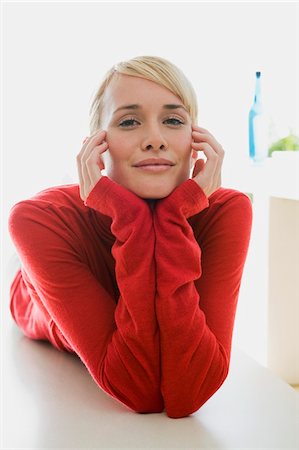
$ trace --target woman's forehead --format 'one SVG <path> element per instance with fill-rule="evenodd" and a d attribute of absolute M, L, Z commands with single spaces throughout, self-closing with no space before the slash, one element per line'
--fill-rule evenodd
<path fill-rule="evenodd" d="M 170 104 L 183 105 L 181 100 L 167 88 L 153 81 L 142 78 L 141 77 L 125 75 L 122 74 L 112 79 L 105 92 L 104 100 L 107 106 L 115 112 L 115 110 L 128 105 L 137 105 L 140 107 L 147 104 L 156 104 L 162 106 L 166 104 Z"/>

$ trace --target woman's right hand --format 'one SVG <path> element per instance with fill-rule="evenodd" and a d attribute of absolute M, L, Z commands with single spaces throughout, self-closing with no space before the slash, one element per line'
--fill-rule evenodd
<path fill-rule="evenodd" d="M 80 196 L 84 203 L 93 188 L 102 176 L 101 171 L 104 168 L 100 159 L 100 155 L 108 149 L 108 145 L 105 140 L 106 134 L 106 130 L 99 130 L 91 136 L 84 139 L 82 148 L 76 159 L 77 161 L 77 166 L 80 184 Z"/>

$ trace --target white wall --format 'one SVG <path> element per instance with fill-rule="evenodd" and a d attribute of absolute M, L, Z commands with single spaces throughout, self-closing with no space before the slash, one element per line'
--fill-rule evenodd
<path fill-rule="evenodd" d="M 92 98 L 105 72 L 116 62 L 143 54 L 156 55 L 168 58 L 183 69 L 198 93 L 199 109 L 199 123 L 210 130 L 222 144 L 226 151 L 223 180 L 229 188 L 231 175 L 248 164 L 247 117 L 253 98 L 255 70 L 262 70 L 264 100 L 276 128 L 273 135 L 281 136 L 291 128 L 298 132 L 298 45 L 298 4 L 285 2 L 271 3 L 211 2 L 89 3 L 61 2 L 15 3 L 5 2 L 3 8 L 3 165 L 4 235 L 5 261 L 10 260 L 13 250 L 7 235 L 6 224 L 9 209 L 17 201 L 28 197 L 49 186 L 77 181 L 75 158 L 80 149 L 83 138 L 89 134 L 88 112 Z M 250 349 L 250 327 L 245 326 L 246 316 L 238 315 L 236 343 L 246 342 L 247 350 L 258 357 L 258 335 Z M 254 318 L 259 312 L 248 305 L 248 317 Z"/>
<path fill-rule="evenodd" d="M 299 282 L 298 278 L 299 256 L 299 201 L 276 198 L 272 198 L 270 204 L 270 233 L 269 278 L 269 296 L 271 300 L 269 304 L 268 347 L 268 364 L 269 368 L 291 384 L 299 385 L 299 330 L 298 326 L 299 314 Z M 296 235 L 297 240 L 293 241 Z"/>

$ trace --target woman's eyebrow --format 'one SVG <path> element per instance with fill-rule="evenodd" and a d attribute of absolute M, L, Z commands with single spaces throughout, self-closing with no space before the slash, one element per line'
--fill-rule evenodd
<path fill-rule="evenodd" d="M 127 110 L 142 109 L 142 106 L 137 104 L 131 104 L 129 105 L 125 105 L 121 106 L 114 111 L 113 115 L 117 112 L 121 110 Z M 186 110 L 184 111 L 188 112 L 185 107 L 181 104 L 166 104 L 161 108 L 171 110 L 178 109 L 180 108 Z"/>
<path fill-rule="evenodd" d="M 186 108 L 185 109 L 184 105 L 180 104 L 165 104 L 167 105 L 163 105 L 163 109 L 171 109 L 169 110 L 178 109 L 180 108 L 183 109 L 188 112 Z"/>
<path fill-rule="evenodd" d="M 141 107 L 140 105 L 136 104 L 130 104 L 132 105 L 127 105 L 121 106 L 115 110 L 113 114 L 114 114 L 119 111 L 122 110 L 131 109 L 129 110 L 134 109 L 140 109 Z"/>

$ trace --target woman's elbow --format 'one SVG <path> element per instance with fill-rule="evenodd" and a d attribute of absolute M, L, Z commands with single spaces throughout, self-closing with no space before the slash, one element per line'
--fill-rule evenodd
<path fill-rule="evenodd" d="M 166 411 L 167 415 L 171 418 L 181 418 L 189 416 L 199 410 L 220 388 L 224 382 L 228 375 L 228 371 L 225 371 L 217 382 L 211 383 L 211 380 L 206 379 L 204 383 L 200 387 L 196 389 L 190 390 L 189 395 L 183 395 L 174 402 L 166 402 Z"/>
<path fill-rule="evenodd" d="M 117 383 L 113 383 L 111 379 L 107 377 L 107 374 L 102 373 L 101 379 L 96 381 L 105 392 L 134 412 L 142 414 L 153 413 L 161 413 L 164 409 L 164 405 L 163 398 L 160 391 L 160 386 L 149 386 L 143 383 L 143 389 L 137 388 L 136 384 L 128 385 L 124 380 Z"/>

